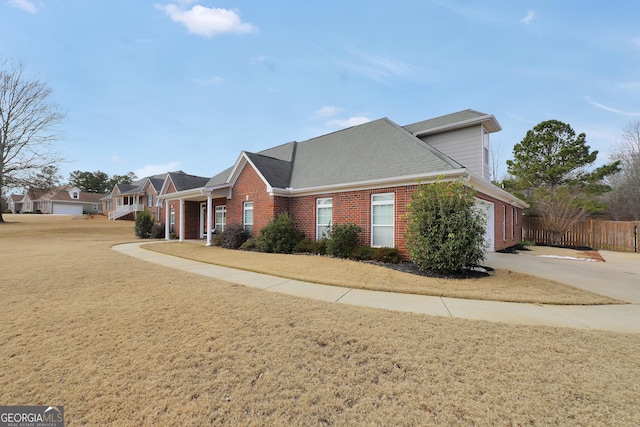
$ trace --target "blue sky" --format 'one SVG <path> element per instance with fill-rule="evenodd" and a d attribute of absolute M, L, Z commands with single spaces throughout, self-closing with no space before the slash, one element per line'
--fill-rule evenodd
<path fill-rule="evenodd" d="M 65 179 L 74 170 L 123 174 L 133 170 L 139 177 L 179 169 L 195 175 L 212 176 L 235 162 L 241 150 L 257 151 L 294 140 L 301 141 L 384 116 L 403 125 L 469 108 L 495 115 L 504 130 L 492 136 L 491 143 L 502 164 L 511 154 L 513 145 L 541 120 L 555 119 L 570 123 L 577 132 L 585 132 L 590 146 L 600 151 L 598 164 L 605 163 L 629 121 L 640 119 L 640 2 L 518 1 L 397 0 L 392 2 L 330 0 L 321 2 L 208 1 L 0 0 L 0 56 L 23 63 L 27 73 L 40 79 L 54 90 L 53 99 L 67 115 L 57 150 L 69 160 L 59 166 Z"/>

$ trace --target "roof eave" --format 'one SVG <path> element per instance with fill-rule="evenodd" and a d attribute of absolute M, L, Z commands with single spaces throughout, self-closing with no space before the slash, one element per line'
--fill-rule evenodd
<path fill-rule="evenodd" d="M 371 188 L 379 188 L 404 185 L 414 185 L 423 181 L 429 181 L 437 179 L 440 177 L 447 179 L 452 179 L 460 177 L 466 177 L 468 174 L 465 168 L 441 171 L 430 173 L 410 175 L 373 180 L 354 182 L 302 188 L 273 188 L 270 194 L 281 196 L 290 197 L 324 193 L 354 191 Z"/>
<path fill-rule="evenodd" d="M 413 132 L 413 135 L 417 137 L 443 132 L 445 131 L 458 129 L 479 124 L 485 124 L 485 127 L 490 134 L 502 130 L 501 126 L 492 114 L 486 115 L 469 119 L 432 128 L 426 129 L 421 131 Z"/>

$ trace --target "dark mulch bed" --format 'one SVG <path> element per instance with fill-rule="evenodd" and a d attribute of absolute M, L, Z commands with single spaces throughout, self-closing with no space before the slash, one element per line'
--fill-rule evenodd
<path fill-rule="evenodd" d="M 414 263 L 408 262 L 404 262 L 396 264 L 390 263 L 383 263 L 372 261 L 364 261 L 366 262 L 403 272 L 427 277 L 451 279 L 462 279 L 481 278 L 490 276 L 494 270 L 490 267 L 482 267 L 479 269 L 466 270 L 460 273 L 424 271 L 420 270 Z"/>

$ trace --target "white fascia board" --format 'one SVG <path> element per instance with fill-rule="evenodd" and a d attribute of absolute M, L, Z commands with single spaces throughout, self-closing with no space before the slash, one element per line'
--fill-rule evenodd
<path fill-rule="evenodd" d="M 492 114 L 479 117 L 449 124 L 437 127 L 415 132 L 412 134 L 417 137 L 441 132 L 470 126 L 484 123 L 488 121 L 494 125 L 494 129 L 486 129 L 491 133 L 497 132 L 503 129 Z"/>
<path fill-rule="evenodd" d="M 246 154 L 243 150 L 240 156 L 233 168 L 227 181 L 229 185 L 233 186 L 241 173 L 244 167 L 248 162 L 251 166 L 265 184 L 267 193 L 273 193 L 273 188 L 268 182 L 259 170 L 253 163 Z"/>
<path fill-rule="evenodd" d="M 172 179 L 171 178 L 170 173 L 168 173 L 164 180 L 160 193 L 157 195 L 160 197 L 164 196 L 168 190 L 169 188 L 170 183 L 172 183 Z"/>
<path fill-rule="evenodd" d="M 278 188 L 274 188 L 271 194 L 281 196 L 289 197 L 310 195 L 324 193 L 329 193 L 353 191 L 357 191 L 374 188 L 393 187 L 408 185 L 415 185 L 423 181 L 433 181 L 441 177 L 447 180 L 459 178 L 465 178 L 469 175 L 465 168 L 425 174 L 407 175 L 398 177 L 341 184 L 328 186 L 310 187 L 298 189 L 288 188 L 284 189 Z"/>
<path fill-rule="evenodd" d="M 266 191 L 269 193 L 273 193 L 273 188 L 268 182 L 261 172 L 260 171 L 250 159 L 245 155 L 247 162 L 248 163 L 252 166 L 254 170 L 259 176 L 261 180 L 265 183 L 266 187 Z"/>
<path fill-rule="evenodd" d="M 501 188 L 486 180 L 478 177 L 474 175 L 470 175 L 470 183 L 474 189 L 482 193 L 514 206 L 524 209 L 530 207 L 527 203 Z"/>
<path fill-rule="evenodd" d="M 204 187 L 200 187 L 198 188 L 185 190 L 177 192 L 161 195 L 158 196 L 158 199 L 167 200 L 174 200 L 199 198 L 205 196 L 209 191 Z"/>

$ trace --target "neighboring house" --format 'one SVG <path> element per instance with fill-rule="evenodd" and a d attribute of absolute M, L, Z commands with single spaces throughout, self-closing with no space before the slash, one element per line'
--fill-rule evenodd
<path fill-rule="evenodd" d="M 114 220 L 119 219 L 134 220 L 137 212 L 146 210 L 150 212 L 155 221 L 159 221 L 161 217 L 160 212 L 160 206 L 158 203 L 158 194 L 167 175 L 166 173 L 147 177 L 137 180 L 130 184 L 124 184 L 120 183 L 115 185 L 111 193 L 101 199 L 103 212 L 108 215 L 108 218 Z"/>
<path fill-rule="evenodd" d="M 102 213 L 100 200 L 105 194 L 100 194 L 84 192 L 77 187 L 66 185 L 51 190 L 47 190 L 32 188 L 24 195 L 20 201 L 14 201 L 14 206 L 15 212 L 26 213 L 60 214 L 73 215 L 82 215 L 83 213 L 98 214 Z"/>
<path fill-rule="evenodd" d="M 528 205 L 490 182 L 489 135 L 502 129 L 494 117 L 471 109 L 402 127 L 384 118 L 301 142 L 292 142 L 255 153 L 242 152 L 233 166 L 197 186 L 192 181 L 188 187 L 180 190 L 166 180 L 158 197 L 164 202 L 163 211 L 167 239 L 171 231 L 181 239 L 205 238 L 207 246 L 211 244 L 212 233 L 223 230 L 226 224 L 240 224 L 254 235 L 280 213 L 287 211 L 293 216 L 295 225 L 309 238 L 317 240 L 331 224 L 353 223 L 361 227 L 360 244 L 376 247 L 396 247 L 406 256 L 405 221 L 406 208 L 417 185 L 440 179 L 464 179 L 477 190 L 477 206 L 485 211 L 488 217 L 487 235 L 488 249 L 492 251 L 515 245 L 521 240 L 522 209 Z"/>
<path fill-rule="evenodd" d="M 10 209 L 12 213 L 16 214 L 17 213 L 22 213 L 23 208 L 23 204 L 22 201 L 24 197 L 24 195 L 18 195 L 12 194 L 9 199 L 9 209 Z"/>

